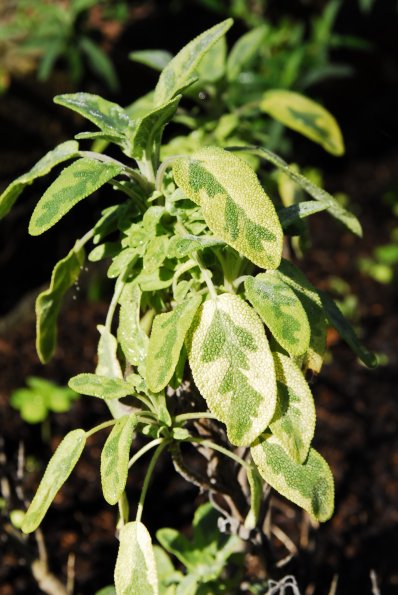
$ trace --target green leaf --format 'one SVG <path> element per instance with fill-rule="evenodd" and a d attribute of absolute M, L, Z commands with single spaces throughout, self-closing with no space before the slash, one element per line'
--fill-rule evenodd
<path fill-rule="evenodd" d="M 101 78 L 110 89 L 115 93 L 119 88 L 119 84 L 117 74 L 112 62 L 105 51 L 104 51 L 95 43 L 89 38 L 85 36 L 81 36 L 79 45 L 86 55 L 91 69 L 97 76 Z"/>
<path fill-rule="evenodd" d="M 186 256 L 190 256 L 197 251 L 210 247 L 219 246 L 224 246 L 225 242 L 213 236 L 197 236 L 190 234 L 182 236 L 174 236 L 169 243 L 168 252 L 168 258 L 176 258 L 180 259 Z"/>
<path fill-rule="evenodd" d="M 27 389 L 18 389 L 12 393 L 10 401 L 11 406 L 19 410 L 22 419 L 28 423 L 33 424 L 40 423 L 44 421 L 48 415 L 48 411 L 45 398 L 40 393 Z"/>
<path fill-rule="evenodd" d="M 318 291 L 324 310 L 329 321 L 335 328 L 351 348 L 358 356 L 366 366 L 371 367 L 377 366 L 377 359 L 376 355 L 365 348 L 358 338 L 354 330 L 342 313 L 332 298 L 322 291 Z"/>
<path fill-rule="evenodd" d="M 150 535 L 145 527 L 141 522 L 136 521 L 127 523 L 120 531 L 120 543 L 115 570 L 115 585 L 117 595 L 130 595 L 134 594 L 147 595 L 158 595 L 158 583 L 155 559 Z"/>
<path fill-rule="evenodd" d="M 214 83 L 220 80 L 224 74 L 225 70 L 227 47 L 225 36 L 223 36 L 214 44 L 208 50 L 201 59 L 194 73 L 198 76 L 197 86 L 200 86 L 207 82 Z"/>
<path fill-rule="evenodd" d="M 277 381 L 277 403 L 274 416 L 270 424 L 270 429 L 290 457 L 298 463 L 303 463 L 307 456 L 314 433 L 316 416 L 313 398 L 309 387 L 299 367 L 288 357 L 279 353 L 274 353 L 275 368 Z"/>
<path fill-rule="evenodd" d="M 162 71 L 166 67 L 173 57 L 171 53 L 167 51 L 161 50 L 137 50 L 129 53 L 128 57 L 132 60 L 136 62 L 141 63 L 155 70 Z"/>
<path fill-rule="evenodd" d="M 261 507 L 263 502 L 263 494 L 264 482 L 257 468 L 254 464 L 251 464 L 247 472 L 247 477 L 250 488 L 250 508 L 249 513 L 245 521 L 245 527 L 253 528 L 257 526 L 259 520 Z"/>
<path fill-rule="evenodd" d="M 62 171 L 60 175 L 46 191 L 34 209 L 29 225 L 29 233 L 34 236 L 41 234 L 53 226 L 74 206 L 83 199 L 90 195 L 121 172 L 123 168 L 121 165 L 105 163 L 88 158 L 84 158 L 76 161 Z"/>
<path fill-rule="evenodd" d="M 316 201 L 311 200 L 298 203 L 285 208 L 278 211 L 278 216 L 282 226 L 284 230 L 293 224 L 297 223 L 302 219 L 310 216 L 317 213 L 328 209 L 328 206 L 324 203 L 320 203 Z"/>
<path fill-rule="evenodd" d="M 235 445 L 247 446 L 262 432 L 266 429 L 274 414 L 276 402 L 276 384 L 274 364 L 262 322 L 254 311 L 243 299 L 231 294 L 224 294 L 206 302 L 198 311 L 187 337 L 188 356 L 195 383 L 214 415 L 227 426 L 228 439 Z"/>
<path fill-rule="evenodd" d="M 117 340 L 106 327 L 102 325 L 98 325 L 97 328 L 101 335 L 98 346 L 98 363 L 95 371 L 97 375 L 114 378 L 123 378 L 123 374 L 117 356 Z"/>
<path fill-rule="evenodd" d="M 127 361 L 132 365 L 137 366 L 143 363 L 146 356 L 148 344 L 148 338 L 140 325 L 140 313 L 141 291 L 135 280 L 126 284 L 122 291 L 119 301 L 120 305 L 119 322 L 117 337 Z"/>
<path fill-rule="evenodd" d="M 302 134 L 313 141 L 318 143 L 327 151 L 334 155 L 338 156 L 343 155 L 345 150 L 344 143 L 341 131 L 335 119 L 327 110 L 317 103 L 300 94 L 290 91 L 281 89 L 268 91 L 264 94 L 260 104 L 260 109 L 268 114 L 288 127 Z"/>
<path fill-rule="evenodd" d="M 83 373 L 75 376 L 70 379 L 68 385 L 75 391 L 80 394 L 107 399 L 118 399 L 133 394 L 133 388 L 131 384 L 119 378 L 114 378 L 106 376 L 101 376 L 97 374 Z"/>
<path fill-rule="evenodd" d="M 117 104 L 104 99 L 102 97 L 88 93 L 80 92 L 73 94 L 67 94 L 59 95 L 54 98 L 54 102 L 76 112 L 93 123 L 105 133 L 113 136 L 124 137 L 130 122 L 130 119 L 125 110 Z"/>
<path fill-rule="evenodd" d="M 257 57 L 260 48 L 264 44 L 267 32 L 267 25 L 262 25 L 241 36 L 232 48 L 227 61 L 227 76 L 229 81 L 235 81 L 243 70 L 250 65 L 253 60 Z"/>
<path fill-rule="evenodd" d="M 200 61 L 208 50 L 223 36 L 232 25 L 232 19 L 227 19 L 204 32 L 195 38 L 186 45 L 180 51 L 168 64 L 162 72 L 159 78 L 155 91 L 154 99 L 155 105 L 159 105 L 163 104 L 171 99 L 191 82 L 195 71 Z"/>
<path fill-rule="evenodd" d="M 36 348 L 41 362 L 46 363 L 52 356 L 55 349 L 57 337 L 57 321 L 61 305 L 61 301 L 67 290 L 73 286 L 79 277 L 84 260 L 84 252 L 83 248 L 79 248 L 77 242 L 68 255 L 57 263 L 53 270 L 51 278 L 50 287 L 46 290 L 40 293 L 36 300 L 35 311 L 36 309 Z"/>
<path fill-rule="evenodd" d="M 327 463 L 317 451 L 311 448 L 307 458 L 303 464 L 299 464 L 290 458 L 274 436 L 258 439 L 251 449 L 252 457 L 262 476 L 275 490 L 308 512 L 319 521 L 326 521 L 332 516 L 334 507 L 334 487 L 333 476 Z"/>
<path fill-rule="evenodd" d="M 248 277 L 245 282 L 246 295 L 249 300 L 266 325 L 279 343 L 291 356 L 301 355 L 308 350 L 310 339 L 310 327 L 306 313 L 299 299 L 289 285 L 285 283 L 276 271 L 268 271 L 253 277 Z"/>
<path fill-rule="evenodd" d="M 181 350 L 183 346 L 185 337 L 190 327 L 201 302 L 201 296 L 195 296 L 177 305 L 173 311 L 156 316 L 153 323 L 151 335 L 149 341 L 147 358 L 146 363 L 146 381 L 150 390 L 155 393 L 160 392 L 169 382 L 172 377 L 178 362 Z"/>
<path fill-rule="evenodd" d="M 55 496 L 63 484 L 67 479 L 78 461 L 85 445 L 86 437 L 85 431 L 79 428 L 68 433 L 59 445 L 52 457 L 46 469 L 37 491 L 29 507 L 24 519 L 21 530 L 25 533 L 33 532 L 40 524 Z"/>
<path fill-rule="evenodd" d="M 133 413 L 119 418 L 113 428 L 104 445 L 101 455 L 101 480 L 104 497 L 107 502 L 112 505 L 116 504 L 122 496 L 127 481 L 129 457 L 134 430 L 137 424 L 137 418 Z"/>
<path fill-rule="evenodd" d="M 256 174 L 242 159 L 220 148 L 208 147 L 198 151 L 190 157 L 177 160 L 173 166 L 174 177 L 177 184 L 191 200 L 200 205 L 206 222 L 214 234 L 226 242 L 261 268 L 277 268 L 281 260 L 283 233 L 273 204 L 262 188 Z"/>
<path fill-rule="evenodd" d="M 55 166 L 65 161 L 78 156 L 79 144 L 75 141 L 66 141 L 49 152 L 28 172 L 19 177 L 10 184 L 5 190 L 0 197 L 0 219 L 4 217 L 10 210 L 26 186 L 30 185 L 38 178 L 43 176 L 50 172 Z"/>

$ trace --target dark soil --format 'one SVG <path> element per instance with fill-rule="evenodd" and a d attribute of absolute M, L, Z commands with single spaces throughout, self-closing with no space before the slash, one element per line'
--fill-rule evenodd
<path fill-rule="evenodd" d="M 333 580 L 337 581 L 337 595 L 371 594 L 376 580 L 382 595 L 398 594 L 398 410 L 397 406 L 398 354 L 397 276 L 391 285 L 380 285 L 359 273 L 357 257 L 371 255 L 374 247 L 388 241 L 389 231 L 397 226 L 382 198 L 388 192 L 398 192 L 398 171 L 397 128 L 393 116 L 397 90 L 397 74 L 391 71 L 391 54 L 398 49 L 392 32 L 397 30 L 398 19 L 395 13 L 381 14 L 376 11 L 373 22 L 361 19 L 354 33 L 367 35 L 377 47 L 370 58 L 357 59 L 357 78 L 350 82 L 320 87 L 349 138 L 347 156 L 338 162 L 326 157 L 319 163 L 318 150 L 309 154 L 306 144 L 298 146 L 304 163 L 320 164 L 326 173 L 325 185 L 331 192 L 346 192 L 364 227 L 364 240 L 354 238 L 322 213 L 310 222 L 313 245 L 302 265 L 310 279 L 319 287 L 329 289 L 331 275 L 343 278 L 360 300 L 354 317 L 366 346 L 387 356 L 385 365 L 370 371 L 359 364 L 350 350 L 332 330 L 329 334 L 330 359 L 312 385 L 317 411 L 317 426 L 314 444 L 331 465 L 336 483 L 336 512 L 331 521 L 318 527 L 309 526 L 304 514 L 284 499 L 275 496 L 273 520 L 293 541 L 298 552 L 280 572 L 296 576 L 303 594 L 328 594 Z M 104 322 L 106 303 L 86 301 L 83 278 L 82 291 L 75 289 L 60 318 L 58 351 L 51 363 L 44 367 L 38 361 L 34 346 L 35 336 L 32 299 L 16 310 L 15 306 L 22 297 L 48 281 L 53 263 L 66 253 L 77 231 L 84 231 L 101 206 L 84 205 L 77 221 L 62 223 L 42 239 L 27 237 L 26 229 L 31 210 L 42 189 L 39 183 L 26 193 L 21 203 L 1 226 L 0 263 L 2 267 L 0 337 L 0 418 L 6 458 L 2 475 L 10 481 L 12 506 L 18 506 L 16 470 L 19 443 L 24 445 L 27 469 L 22 484 L 27 499 L 31 498 L 50 455 L 66 432 L 79 426 L 86 429 L 107 419 L 107 407 L 99 400 L 81 397 L 67 414 L 50 415 L 51 441 L 43 441 L 40 427 L 25 424 L 7 402 L 13 390 L 22 386 L 27 375 L 38 375 L 65 385 L 72 374 L 95 369 L 97 332 L 96 325 Z M 75 554 L 75 593 L 87 595 L 112 582 L 117 545 L 115 537 L 116 509 L 107 505 L 100 494 L 99 459 L 104 436 L 94 435 L 71 478 L 57 496 L 42 525 L 51 571 L 65 581 L 68 556 Z M 2 186 L 31 166 L 46 150 L 70 136 L 78 123 L 65 117 L 62 121 L 48 98 L 66 88 L 62 78 L 52 80 L 44 89 L 29 81 L 16 82 L 0 103 L 0 122 L 3 140 L 0 149 Z M 188 529 L 198 498 L 198 490 L 178 476 L 167 457 L 162 458 L 148 497 L 143 520 L 152 532 L 164 526 Z M 1 538 L 0 595 L 39 592 L 28 563 L 37 550 L 33 537 L 21 546 L 6 523 Z M 146 461 L 132 472 L 127 490 L 132 508 L 136 504 Z M 144 47 L 145 32 L 159 20 L 154 10 L 148 18 L 147 28 L 137 26 L 134 47 Z M 353 31 L 353 14 L 348 8 L 339 27 Z M 213 23 L 215 18 L 201 12 L 196 32 Z M 183 35 L 177 24 L 173 50 L 190 35 Z M 281 558 L 288 553 L 276 534 L 274 543 Z M 165 37 L 156 44 L 162 48 L 168 45 Z"/>

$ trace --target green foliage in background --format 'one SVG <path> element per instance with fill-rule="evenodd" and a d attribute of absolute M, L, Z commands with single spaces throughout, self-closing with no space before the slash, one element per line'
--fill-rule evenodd
<path fill-rule="evenodd" d="M 40 423 L 46 420 L 50 412 L 59 413 L 63 413 L 69 411 L 74 401 L 78 396 L 76 392 L 67 387 L 61 387 L 50 381 L 37 377 L 28 377 L 26 380 L 27 388 L 21 388 L 16 390 L 11 394 L 10 403 L 13 407 L 19 411 L 22 419 L 28 423 L 33 424 Z"/>

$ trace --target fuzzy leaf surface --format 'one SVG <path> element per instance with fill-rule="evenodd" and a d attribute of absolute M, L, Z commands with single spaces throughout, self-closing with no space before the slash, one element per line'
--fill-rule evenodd
<path fill-rule="evenodd" d="M 107 377 L 123 379 L 123 375 L 117 355 L 117 341 L 113 334 L 103 325 L 98 325 L 98 330 L 100 333 L 100 339 L 98 345 L 98 363 L 95 371 L 97 375 Z"/>
<path fill-rule="evenodd" d="M 201 296 L 195 296 L 178 304 L 173 311 L 156 316 L 153 323 L 151 335 L 149 341 L 146 365 L 146 379 L 147 385 L 152 392 L 158 393 L 168 384 L 172 377 L 179 360 L 180 353 L 184 343 L 185 337 L 190 327 L 201 302 Z"/>
<path fill-rule="evenodd" d="M 75 376 L 70 379 L 68 385 L 75 391 L 80 394 L 106 399 L 118 399 L 133 394 L 133 388 L 131 384 L 119 378 L 114 378 L 106 376 L 101 376 L 97 374 L 83 373 Z"/>
<path fill-rule="evenodd" d="M 209 247 L 224 246 L 225 242 L 213 236 L 197 236 L 189 234 L 183 236 L 174 236 L 171 240 L 168 249 L 168 258 L 182 258 L 190 255 L 199 250 L 202 250 Z"/>
<path fill-rule="evenodd" d="M 243 300 L 235 295 L 224 294 L 206 302 L 199 310 L 187 337 L 188 356 L 195 383 L 214 415 L 227 426 L 228 437 L 232 444 L 247 446 L 266 429 L 274 414 L 276 402 L 276 383 L 274 363 L 262 323 L 253 309 Z"/>
<path fill-rule="evenodd" d="M 115 586 L 117 595 L 130 595 L 134 594 L 147 595 L 159 595 L 158 582 L 155 559 L 151 538 L 145 526 L 140 522 L 130 522 L 123 526 L 120 532 L 120 542 L 115 571 Z"/>
<path fill-rule="evenodd" d="M 288 357 L 275 351 L 274 358 L 277 382 L 277 403 L 275 413 L 270 425 L 270 430 L 291 458 L 299 463 L 303 463 L 307 456 L 314 433 L 316 416 L 313 398 L 309 387 L 299 367 Z"/>
<path fill-rule="evenodd" d="M 107 502 L 112 505 L 116 504 L 122 496 L 127 481 L 129 457 L 134 430 L 137 424 L 137 418 L 133 413 L 119 418 L 113 428 L 104 445 L 101 455 L 101 481 L 104 497 Z"/>
<path fill-rule="evenodd" d="M 268 91 L 264 94 L 260 104 L 260 109 L 268 114 L 288 127 L 302 134 L 308 138 L 321 145 L 325 150 L 334 155 L 338 156 L 343 155 L 345 150 L 344 143 L 341 131 L 335 119 L 330 112 L 314 101 L 302 95 L 291 91 L 281 89 Z"/>
<path fill-rule="evenodd" d="M 15 180 L 6 188 L 0 197 L 0 219 L 4 217 L 10 210 L 26 186 L 30 185 L 38 178 L 48 174 L 54 167 L 63 162 L 78 156 L 79 144 L 75 141 L 66 141 L 50 151 L 32 167 L 32 169 Z"/>
<path fill-rule="evenodd" d="M 253 277 L 249 277 L 245 282 L 246 295 L 251 303 L 266 325 L 283 348 L 292 356 L 301 355 L 308 350 L 310 339 L 310 327 L 306 313 L 301 302 L 289 285 L 285 283 L 275 271 L 268 271 Z"/>
<path fill-rule="evenodd" d="M 262 476 L 275 490 L 308 512 L 316 519 L 322 522 L 327 520 L 332 516 L 334 507 L 334 487 L 333 476 L 327 463 L 317 451 L 311 448 L 307 458 L 303 464 L 299 464 L 290 458 L 274 436 L 258 439 L 251 449 L 252 457 Z"/>
<path fill-rule="evenodd" d="M 160 105 L 170 100 L 178 93 L 187 86 L 192 79 L 196 69 L 200 61 L 208 50 L 224 35 L 233 23 L 232 19 L 227 19 L 207 30 L 192 40 L 185 46 L 178 53 L 167 65 L 161 74 L 155 89 L 154 101 L 155 105 Z"/>
<path fill-rule="evenodd" d="M 36 300 L 35 308 L 36 314 L 36 348 L 41 362 L 46 363 L 52 356 L 55 349 L 57 337 L 57 321 L 61 305 L 61 301 L 67 290 L 73 286 L 79 277 L 84 260 L 84 248 L 76 249 L 76 245 L 64 259 L 60 260 L 55 266 L 52 273 L 50 285 L 48 289 L 40 293 Z"/>
<path fill-rule="evenodd" d="M 50 460 L 34 497 L 25 516 L 22 526 L 22 532 L 27 533 L 33 532 L 39 526 L 55 496 L 63 484 L 68 478 L 80 457 L 85 445 L 86 437 L 86 433 L 81 429 L 77 429 L 68 433 L 61 442 Z"/>
<path fill-rule="evenodd" d="M 47 190 L 36 205 L 29 224 L 29 233 L 34 236 L 40 235 L 54 225 L 74 206 L 83 199 L 90 195 L 121 172 L 123 168 L 116 164 L 105 163 L 88 158 L 84 158 L 76 161 L 62 171 L 60 175 Z"/>
<path fill-rule="evenodd" d="M 201 206 L 203 215 L 212 232 L 260 267 L 273 269 L 278 267 L 281 258 L 283 233 L 273 203 L 263 190 L 255 173 L 244 161 L 235 155 L 219 148 L 208 147 L 198 151 L 188 158 L 183 158 L 176 161 L 173 167 L 174 177 L 177 184 L 189 198 Z"/>
<path fill-rule="evenodd" d="M 122 291 L 120 299 L 119 324 L 117 333 L 117 337 L 127 361 L 132 365 L 137 366 L 143 363 L 146 356 L 149 338 L 140 326 L 140 312 L 141 292 L 139 286 L 133 282 L 127 283 Z"/>
<path fill-rule="evenodd" d="M 322 211 L 326 210 L 328 208 L 326 204 L 315 201 L 306 201 L 294 204 L 286 208 L 282 209 L 278 211 L 278 215 L 283 229 L 287 229 L 291 225 L 300 221 L 300 220 Z"/>

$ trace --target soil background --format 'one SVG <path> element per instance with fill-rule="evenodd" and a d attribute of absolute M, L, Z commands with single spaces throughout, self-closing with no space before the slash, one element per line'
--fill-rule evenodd
<path fill-rule="evenodd" d="M 344 132 L 348 152 L 342 159 L 331 158 L 310 143 L 294 137 L 296 161 L 323 168 L 326 188 L 332 192 L 346 192 L 364 227 L 364 239 L 354 238 L 324 214 L 311 218 L 312 247 L 302 265 L 307 275 L 320 288 L 330 290 L 332 275 L 347 281 L 351 293 L 359 297 L 354 319 L 366 346 L 385 357 L 376 370 L 366 370 L 334 332 L 329 333 L 330 358 L 312 385 L 318 415 L 314 445 L 331 464 L 336 483 L 336 514 L 327 524 L 308 528 L 302 513 L 281 498 L 275 497 L 274 519 L 296 545 L 297 553 L 281 573 L 295 575 L 304 594 L 328 594 L 334 579 L 337 595 L 376 594 L 375 580 L 382 595 L 398 594 L 398 352 L 397 275 L 389 285 L 382 285 L 359 273 L 358 257 L 369 257 L 376 246 L 387 242 L 392 229 L 398 225 L 383 197 L 389 194 L 398 202 L 398 68 L 398 12 L 395 1 L 377 0 L 369 16 L 360 12 L 354 1 L 343 4 L 336 31 L 366 38 L 372 45 L 370 52 L 337 51 L 335 59 L 351 64 L 356 70 L 351 79 L 330 81 L 311 89 L 311 96 L 321 99 L 336 117 Z M 50 415 L 51 441 L 43 441 L 40 427 L 24 423 L 8 403 L 11 392 L 24 385 L 25 376 L 38 375 L 66 385 L 69 376 L 95 368 L 97 325 L 104 322 L 106 302 L 88 300 L 86 289 L 96 272 L 90 269 L 84 273 L 80 288 L 75 287 L 61 314 L 57 352 L 52 362 L 43 368 L 35 352 L 34 296 L 39 288 L 49 280 L 53 264 L 67 253 L 76 234 L 86 230 L 103 205 L 81 204 L 78 217 L 69 216 L 43 237 L 30 238 L 26 226 L 34 205 L 48 183 L 48 179 L 29 188 L 6 219 L 0 223 L 0 421 L 5 456 L 2 461 L 2 477 L 7 477 L 12 487 L 12 499 L 17 503 L 17 456 L 19 443 L 24 443 L 28 470 L 22 481 L 26 497 L 31 498 L 50 455 L 66 432 L 77 427 L 88 428 L 108 418 L 104 403 L 82 397 L 67 414 Z M 56 498 L 42 525 L 52 572 L 64 579 L 69 553 L 75 553 L 76 594 L 89 595 L 112 581 L 117 542 L 114 536 L 116 513 L 101 497 L 98 463 L 104 436 L 92 437 L 76 470 Z M 29 78 L 14 81 L 8 93 L 0 98 L 0 189 L 31 167 L 44 153 L 79 130 L 80 123 L 52 103 L 52 95 L 69 90 L 62 73 L 56 73 L 46 85 Z M 114 99 L 125 105 L 149 89 L 156 77 L 125 59 L 129 50 L 157 47 L 176 51 L 184 42 L 221 19 L 193 2 L 180 2 L 180 10 L 172 12 L 164 2 L 139 2 L 133 19 L 111 52 L 122 81 L 122 90 Z M 165 525 L 188 530 L 198 497 L 198 490 L 181 479 L 164 456 L 148 496 L 144 521 L 152 532 Z M 0 595 L 40 592 L 29 569 L 29 552 L 12 538 L 5 519 L 1 538 Z M 130 501 L 136 503 L 146 461 L 133 472 L 128 488 Z M 269 1 L 269 15 L 276 20 L 289 3 Z M 80 88 L 104 94 L 98 83 L 88 78 Z M 297 15 L 307 19 L 306 6 L 295 2 Z M 35 555 L 35 541 L 29 539 L 30 554 Z M 237 37 L 244 29 L 238 25 L 231 38 Z M 276 544 L 283 556 L 283 544 Z"/>

